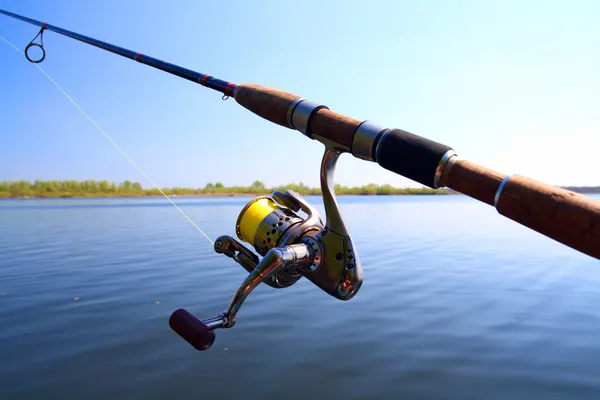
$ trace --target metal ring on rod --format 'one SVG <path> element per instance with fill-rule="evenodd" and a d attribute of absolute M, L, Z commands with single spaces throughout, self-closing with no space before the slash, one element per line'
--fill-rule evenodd
<path fill-rule="evenodd" d="M 35 64 L 42 62 L 45 58 L 46 54 L 43 44 L 40 44 L 32 42 L 27 45 L 27 46 L 24 51 L 25 56 L 27 60 Z M 28 52 L 31 47 L 38 47 L 40 48 L 42 52 L 42 57 L 37 60 L 33 60 L 28 54 Z"/>

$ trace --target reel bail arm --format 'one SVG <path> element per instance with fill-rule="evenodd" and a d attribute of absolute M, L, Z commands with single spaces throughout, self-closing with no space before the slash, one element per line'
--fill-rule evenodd
<path fill-rule="evenodd" d="M 255 269 L 259 262 L 259 258 L 255 254 L 233 238 L 227 235 L 220 236 L 215 242 L 214 248 L 217 253 L 225 254 L 227 256 L 233 259 L 244 268 L 247 272 L 252 273 Z"/>

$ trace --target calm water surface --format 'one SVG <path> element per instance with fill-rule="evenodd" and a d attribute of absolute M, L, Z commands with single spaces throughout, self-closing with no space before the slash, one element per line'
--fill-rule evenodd
<path fill-rule="evenodd" d="M 284 291 L 261 286 L 247 299 L 234 329 L 217 332 L 217 341 L 209 351 L 197 352 L 168 328 L 168 319 L 172 311 L 183 306 L 202 318 L 224 311 L 246 273 L 230 259 L 213 252 L 212 245 L 164 199 L 0 200 L 0 399 L 347 399 L 600 399 L 600 263 L 498 215 L 493 208 L 463 197 L 340 197 L 340 204 L 365 269 L 365 284 L 355 299 L 345 303 L 329 297 L 305 280 Z M 177 202 L 213 240 L 221 234 L 234 234 L 235 219 L 249 198 L 176 198 Z M 322 212 L 320 197 L 309 197 Z"/>

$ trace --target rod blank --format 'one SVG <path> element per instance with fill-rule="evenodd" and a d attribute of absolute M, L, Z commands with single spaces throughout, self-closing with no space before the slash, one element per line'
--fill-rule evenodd
<path fill-rule="evenodd" d="M 16 14 L 0 9 L 0 13 L 8 16 L 42 28 L 99 48 L 124 57 L 131 59 L 163 71 L 191 81 L 222 93 L 228 96 L 232 96 L 235 89 L 235 84 L 215 78 L 207 74 L 203 74 L 153 57 L 102 41 L 39 21 Z"/>

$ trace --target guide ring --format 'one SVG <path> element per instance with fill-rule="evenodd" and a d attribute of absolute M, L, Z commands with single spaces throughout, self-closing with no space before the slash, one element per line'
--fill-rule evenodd
<path fill-rule="evenodd" d="M 36 64 L 41 62 L 45 59 L 46 53 L 43 44 L 39 44 L 37 43 L 31 42 L 26 47 L 24 52 L 27 59 L 29 61 Z M 42 52 L 42 57 L 37 60 L 33 60 L 33 59 L 29 57 L 28 53 L 29 49 L 33 46 L 38 47 L 40 48 Z"/>

